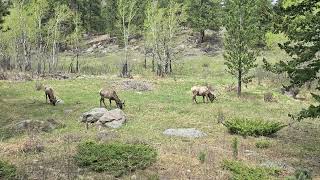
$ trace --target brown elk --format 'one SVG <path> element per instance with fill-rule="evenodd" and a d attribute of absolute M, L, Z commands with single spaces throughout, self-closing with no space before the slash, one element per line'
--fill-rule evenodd
<path fill-rule="evenodd" d="M 215 95 L 214 95 L 212 90 L 207 86 L 193 86 L 191 89 L 193 97 L 192 96 L 192 100 L 196 103 L 197 103 L 196 96 L 201 96 L 203 97 L 203 101 L 205 104 L 205 96 L 207 100 L 208 103 L 209 101 L 209 99 L 212 103 L 214 99 L 216 99 Z"/>
<path fill-rule="evenodd" d="M 50 102 L 50 103 L 55 106 L 58 101 L 55 95 L 53 94 L 55 94 L 53 88 L 51 88 L 51 87 L 47 85 L 43 85 L 42 83 L 38 82 L 36 84 L 36 90 L 38 91 L 43 90 L 45 93 L 46 99 L 46 103 L 48 103 L 48 97 Z"/>
<path fill-rule="evenodd" d="M 46 99 L 46 103 L 48 103 L 48 97 L 50 102 L 53 106 L 55 106 L 57 102 L 57 98 L 55 97 L 53 88 L 52 88 L 48 86 L 44 86 L 44 88 Z"/>
<path fill-rule="evenodd" d="M 101 95 L 100 102 L 100 108 L 102 105 L 102 101 L 106 108 L 106 105 L 104 99 L 109 99 L 110 105 L 111 108 L 111 101 L 113 100 L 115 101 L 118 108 L 123 109 L 123 108 L 125 104 L 125 102 L 122 102 L 117 95 L 116 91 L 108 89 L 102 89 L 99 91 L 100 97 Z"/>

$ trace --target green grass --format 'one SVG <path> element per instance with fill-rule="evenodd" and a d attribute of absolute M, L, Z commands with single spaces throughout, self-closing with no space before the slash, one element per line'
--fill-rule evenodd
<path fill-rule="evenodd" d="M 231 133 L 238 134 L 244 136 L 268 136 L 272 135 L 280 130 L 284 127 L 286 126 L 281 123 L 271 121 L 267 121 L 259 119 L 252 119 L 238 118 L 234 118 L 230 120 L 227 120 L 224 124 L 229 130 Z"/>
<path fill-rule="evenodd" d="M 227 92 L 224 88 L 237 80 L 226 73 L 222 55 L 212 57 L 202 56 L 185 58 L 174 63 L 174 75 L 164 78 L 155 77 L 150 70 L 143 70 L 140 60 L 135 66 L 134 76 L 135 80 L 147 80 L 153 84 L 154 90 L 139 93 L 132 90 L 123 90 L 120 85 L 116 91 L 121 99 L 127 101 L 124 111 L 128 117 L 128 121 L 126 125 L 116 130 L 107 129 L 112 135 L 111 142 L 129 143 L 138 142 L 148 144 L 157 150 L 158 154 L 157 162 L 145 170 L 139 170 L 134 173 L 139 177 L 148 177 L 155 174 L 162 178 L 175 179 L 212 179 L 212 177 L 224 178 L 219 171 L 224 171 L 219 166 L 222 159 L 232 157 L 232 147 L 228 147 L 234 135 L 227 133 L 227 128 L 217 123 L 217 117 L 222 111 L 225 119 L 244 117 L 250 119 L 263 119 L 287 124 L 290 120 L 287 115 L 298 111 L 312 102 L 310 98 L 305 101 L 298 101 L 279 93 L 280 84 L 272 83 L 270 79 L 264 79 L 260 87 L 255 80 L 247 88 L 243 88 L 243 96 L 239 99 L 235 92 Z M 29 134 L 14 136 L 8 139 L 0 141 L 0 157 L 16 165 L 18 169 L 24 169 L 35 160 L 42 162 L 42 166 L 51 170 L 46 172 L 52 172 L 48 177 L 55 177 L 54 172 L 61 175 L 60 179 L 66 179 L 66 154 L 75 155 L 77 146 L 85 141 L 91 140 L 95 141 L 98 130 L 93 124 L 87 131 L 85 125 L 78 122 L 81 114 L 91 109 L 99 106 L 99 89 L 105 86 L 113 86 L 112 81 L 120 84 L 124 80 L 117 77 L 116 71 L 112 71 L 104 75 L 97 77 L 88 76 L 82 79 L 58 80 L 41 80 L 42 83 L 51 85 L 55 89 L 57 96 L 66 102 L 62 105 L 52 106 L 45 103 L 44 92 L 35 90 L 36 81 L 22 82 L 14 82 L 0 81 L 0 129 L 26 119 L 39 120 L 54 119 L 64 124 L 64 128 L 57 129 L 52 132 L 42 132 L 36 135 L 43 143 L 45 147 L 44 152 L 27 156 L 19 150 L 20 145 L 28 138 Z M 316 163 L 316 158 L 320 153 L 320 142 L 318 137 L 320 121 L 308 120 L 296 124 L 293 128 L 285 128 L 278 132 L 273 141 L 273 145 L 263 154 L 271 159 L 281 160 L 292 166 L 312 165 L 315 175 L 320 175 L 320 169 Z M 213 85 L 219 92 L 216 100 L 212 103 L 192 104 L 190 88 L 195 85 L 200 85 L 207 83 Z M 168 128 L 190 128 L 190 127 L 198 129 L 206 133 L 206 137 L 195 139 L 189 139 L 163 136 L 162 132 Z M 242 159 L 244 148 L 255 149 L 255 138 L 241 139 L 241 148 L 239 145 L 239 159 Z M 105 179 L 106 173 L 87 172 L 80 174 L 84 178 Z M 263 98 L 263 93 L 272 91 L 278 102 L 272 103 L 264 103 Z M 282 58 L 271 52 L 263 53 L 275 61 Z M 205 163 L 200 163 L 198 155 L 202 152 L 206 152 Z M 88 57 L 85 62 L 95 59 L 94 61 L 103 61 L 103 57 Z M 70 142 L 65 141 L 66 135 L 71 135 L 76 138 Z M 210 66 L 207 68 L 202 65 L 206 63 Z M 131 174 L 123 177 L 128 179 Z M 65 110 L 72 110 L 67 114 Z M 39 171 L 33 171 L 34 175 Z M 113 57 L 115 63 L 117 58 Z M 102 68 L 97 65 L 95 68 Z M 198 101 L 202 102 L 200 97 Z"/>
<path fill-rule="evenodd" d="M 87 167 L 94 171 L 101 172 L 106 171 L 104 172 L 110 173 L 118 177 L 135 171 L 139 169 L 144 169 L 149 166 L 156 161 L 157 152 L 152 148 L 148 146 L 141 144 L 124 144 L 120 143 L 104 144 L 97 144 L 93 142 L 86 142 L 78 146 L 77 153 L 75 156 L 75 160 L 80 167 Z"/>
<path fill-rule="evenodd" d="M 256 147 L 262 149 L 266 149 L 270 147 L 271 146 L 271 142 L 267 140 L 258 140 L 255 144 Z"/>
<path fill-rule="evenodd" d="M 0 161 L 0 179 L 12 180 L 17 178 L 17 172 L 16 167 L 8 163 L 1 160 Z"/>
<path fill-rule="evenodd" d="M 277 169 L 266 168 L 251 166 L 244 163 L 240 161 L 234 161 L 227 160 L 223 161 L 223 167 L 228 170 L 232 172 L 232 178 L 230 179 L 237 180 L 267 180 L 271 179 L 271 176 L 276 176 L 278 175 L 280 171 Z"/>

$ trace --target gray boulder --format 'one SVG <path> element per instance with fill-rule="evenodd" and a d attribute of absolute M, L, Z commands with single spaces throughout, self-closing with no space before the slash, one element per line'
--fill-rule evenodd
<path fill-rule="evenodd" d="M 118 128 L 122 126 L 126 121 L 126 117 L 123 111 L 119 109 L 116 109 L 108 111 L 101 116 L 98 121 L 98 124 L 101 125 L 113 128 Z"/>
<path fill-rule="evenodd" d="M 173 136 L 186 137 L 191 138 L 195 138 L 199 137 L 206 136 L 206 134 L 200 131 L 195 129 L 196 128 L 182 128 L 178 129 L 168 129 L 163 132 L 164 135 Z"/>
<path fill-rule="evenodd" d="M 104 108 L 95 108 L 90 111 L 84 113 L 81 117 L 81 122 L 91 123 L 95 123 L 96 122 L 107 112 L 109 112 Z"/>

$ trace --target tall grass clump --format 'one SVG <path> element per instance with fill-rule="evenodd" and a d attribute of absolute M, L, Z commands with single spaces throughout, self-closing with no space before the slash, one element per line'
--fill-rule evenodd
<path fill-rule="evenodd" d="M 272 178 L 269 176 L 275 176 L 279 175 L 280 171 L 279 169 L 271 168 L 266 168 L 260 167 L 250 166 L 240 161 L 230 160 L 227 160 L 223 161 L 223 168 L 232 172 L 232 178 L 230 179 L 237 180 L 268 180 Z"/>
<path fill-rule="evenodd" d="M 238 151 L 239 141 L 237 137 L 235 137 L 232 141 L 232 145 L 233 155 L 234 159 L 238 159 Z"/>
<path fill-rule="evenodd" d="M 17 178 L 17 171 L 15 166 L 8 163 L 4 161 L 0 160 L 0 179 L 13 180 Z"/>
<path fill-rule="evenodd" d="M 201 151 L 198 156 L 199 161 L 203 164 L 205 161 L 206 157 L 206 153 L 202 151 Z"/>
<path fill-rule="evenodd" d="M 267 140 L 260 140 L 256 142 L 255 145 L 257 148 L 262 149 L 266 149 L 270 147 L 271 146 L 271 142 Z"/>
<path fill-rule="evenodd" d="M 77 149 L 77 154 L 75 155 L 75 159 L 79 167 L 86 167 L 94 171 L 99 172 L 106 172 L 113 175 L 117 177 L 134 171 L 138 169 L 144 169 L 152 164 L 156 159 L 157 154 L 155 149 L 147 145 L 141 144 L 125 144 L 121 143 L 103 144 L 98 144 L 94 142 L 87 142 L 79 145 Z"/>
<path fill-rule="evenodd" d="M 285 127 L 282 123 L 270 121 L 266 121 L 258 119 L 249 119 L 239 118 L 235 118 L 225 122 L 224 124 L 228 129 L 231 133 L 238 134 L 244 136 L 269 136 L 275 133 Z"/>

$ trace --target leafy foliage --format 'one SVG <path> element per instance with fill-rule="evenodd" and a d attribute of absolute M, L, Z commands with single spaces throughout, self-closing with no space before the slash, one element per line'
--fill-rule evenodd
<path fill-rule="evenodd" d="M 284 4 L 283 1 L 279 1 L 276 10 L 277 14 L 275 28 L 280 32 L 285 34 L 289 39 L 287 42 L 279 44 L 280 48 L 286 51 L 286 53 L 292 57 L 291 61 L 282 60 L 273 67 L 265 61 L 265 64 L 268 69 L 280 73 L 286 72 L 290 79 L 292 85 L 301 86 L 308 82 L 317 81 L 318 83 L 318 91 L 320 88 L 319 84 L 320 82 L 319 76 L 320 66 L 320 58 L 319 54 L 320 44 L 319 32 L 320 26 L 320 21 L 319 0 L 310 0 L 308 1 L 299 1 L 289 4 Z M 320 117 L 320 105 L 312 105 L 307 109 L 303 109 L 296 118 L 300 120 L 306 118 L 316 118 Z M 312 94 L 316 101 L 320 103 L 320 96 L 316 94 Z"/>
<path fill-rule="evenodd" d="M 256 26 L 258 26 L 258 19 L 256 19 L 258 10 L 256 4 L 255 6 L 256 0 L 225 0 L 225 15 L 224 24 L 227 32 L 225 36 L 224 42 L 225 50 L 224 57 L 226 61 L 227 71 L 238 79 L 238 96 L 242 95 L 241 94 L 241 90 L 242 82 L 248 81 L 253 77 L 249 75 L 249 70 L 257 66 L 255 63 L 256 59 L 255 45 L 257 41 L 257 37 L 259 36 Z"/>
<path fill-rule="evenodd" d="M 260 140 L 256 142 L 255 146 L 258 148 L 262 149 L 266 149 L 270 147 L 271 146 L 271 142 L 267 140 Z"/>
<path fill-rule="evenodd" d="M 188 0 L 186 3 L 187 14 L 188 16 L 187 21 L 192 28 L 197 31 L 201 32 L 201 40 L 203 43 L 204 39 L 204 32 L 206 29 L 210 29 L 215 31 L 220 29 L 221 21 L 221 8 L 220 1 L 216 0 Z"/>
<path fill-rule="evenodd" d="M 172 62 L 176 54 L 173 49 L 178 45 L 173 41 L 180 29 L 180 23 L 182 20 L 183 15 L 183 11 L 180 4 L 172 0 L 170 0 L 167 5 L 167 7 L 163 7 L 157 2 L 152 3 L 150 2 L 147 6 L 146 12 L 145 27 L 145 38 L 146 44 L 152 51 L 154 59 L 156 59 L 157 63 L 157 75 L 163 76 L 172 72 Z"/>
<path fill-rule="evenodd" d="M 201 151 L 198 156 L 198 160 L 203 164 L 205 161 L 206 157 L 206 153 L 202 151 Z"/>
<path fill-rule="evenodd" d="M 7 11 L 8 6 L 6 2 L 2 0 L 0 0 L 0 23 L 1 25 L 3 23 L 3 16 L 5 16 L 9 14 L 8 9 Z M 0 24 L 0 31 L 2 28 Z"/>
<path fill-rule="evenodd" d="M 0 160 L 0 179 L 4 179 L 11 180 L 16 179 L 17 175 L 17 172 L 16 167 L 6 162 Z"/>
<path fill-rule="evenodd" d="M 234 159 L 238 159 L 238 154 L 239 148 L 238 150 L 239 145 L 239 141 L 237 137 L 235 137 L 234 139 L 233 137 L 232 143 L 233 157 Z"/>
<path fill-rule="evenodd" d="M 306 169 L 297 169 L 295 172 L 295 179 L 300 180 L 311 180 L 312 178 L 312 176 L 310 170 Z"/>
<path fill-rule="evenodd" d="M 234 118 L 234 119 L 226 121 L 224 124 L 229 130 L 232 133 L 239 134 L 245 136 L 266 136 L 271 135 L 282 129 L 282 128 L 286 126 L 278 122 L 259 120 L 253 119 L 255 120 L 240 118 Z"/>
<path fill-rule="evenodd" d="M 77 164 L 81 167 L 87 167 L 95 171 L 100 172 L 104 171 L 112 174 L 116 176 L 120 176 L 139 169 L 143 169 L 151 165 L 156 159 L 157 154 L 155 150 L 147 145 L 137 144 L 124 144 L 120 143 L 104 144 L 99 144 L 92 142 L 86 142 L 78 146 L 77 153 L 75 157 Z"/>
<path fill-rule="evenodd" d="M 223 167 L 228 170 L 232 172 L 232 179 L 235 180 L 255 180 L 259 179 L 260 180 L 266 180 L 270 179 L 270 176 L 274 176 L 279 174 L 279 170 L 277 169 L 266 168 L 258 167 L 253 167 L 249 166 L 242 162 L 238 161 L 232 161 L 227 160 L 223 161 Z"/>

